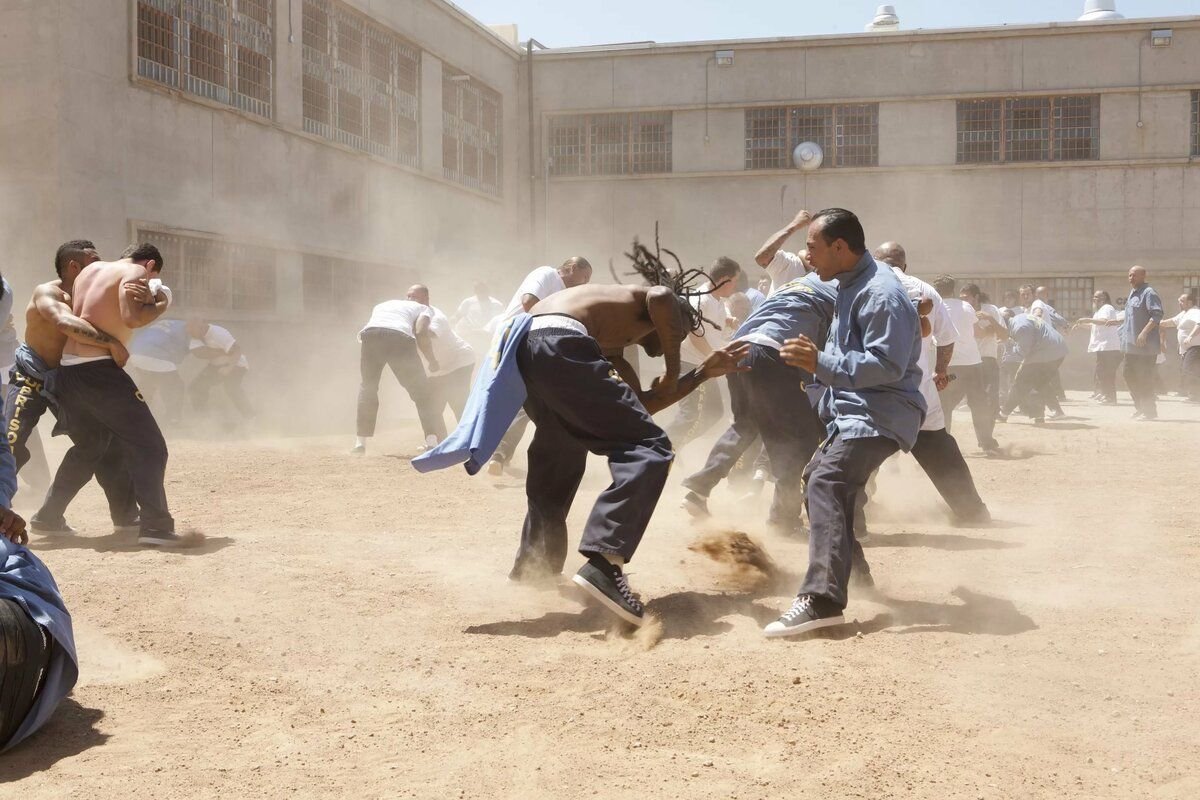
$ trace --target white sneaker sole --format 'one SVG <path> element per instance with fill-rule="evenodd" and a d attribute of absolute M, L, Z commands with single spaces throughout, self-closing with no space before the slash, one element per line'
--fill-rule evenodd
<path fill-rule="evenodd" d="M 768 638 L 781 638 L 799 635 L 823 628 L 837 626 L 845 623 L 844 615 L 839 615 L 835 617 L 829 617 L 811 621 L 794 627 L 785 627 L 774 621 L 763 629 L 764 636 Z"/>
<path fill-rule="evenodd" d="M 139 536 L 137 541 L 139 545 L 159 547 L 181 547 L 185 546 L 185 541 L 180 539 L 164 539 L 153 537 Z"/>
<path fill-rule="evenodd" d="M 637 627 L 641 627 L 645 621 L 644 617 L 634 615 L 612 600 L 600 590 L 580 575 L 576 574 L 572 577 L 572 581 L 595 599 L 608 610 L 627 622 Z"/>

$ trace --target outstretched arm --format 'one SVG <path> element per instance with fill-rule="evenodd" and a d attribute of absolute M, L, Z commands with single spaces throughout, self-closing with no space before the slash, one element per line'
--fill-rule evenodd
<path fill-rule="evenodd" d="M 661 377 L 652 382 L 649 391 L 642 391 L 636 382 L 630 382 L 647 411 L 654 414 L 674 404 L 689 394 L 707 380 L 731 373 L 749 371 L 750 367 L 739 365 L 749 354 L 750 344 L 746 342 L 735 342 L 712 352 L 701 365 L 679 377 L 672 387 L 666 387 Z M 617 368 L 624 378 L 624 373 L 619 366 Z"/>
<path fill-rule="evenodd" d="M 811 214 L 805 210 L 800 210 L 789 225 L 775 233 L 764 243 L 755 256 L 756 263 L 761 267 L 766 268 L 774 258 L 776 254 L 790 236 L 799 230 L 808 226 L 812 218 Z"/>

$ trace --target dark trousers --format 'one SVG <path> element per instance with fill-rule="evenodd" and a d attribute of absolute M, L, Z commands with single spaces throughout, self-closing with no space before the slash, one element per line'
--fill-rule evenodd
<path fill-rule="evenodd" d="M 244 419 L 254 418 L 254 410 L 245 394 L 243 383 L 248 371 L 245 367 L 231 366 L 225 369 L 210 363 L 194 378 L 188 388 L 193 408 L 202 414 L 208 410 L 210 393 L 214 387 L 220 386 L 231 403 Z"/>
<path fill-rule="evenodd" d="M 954 409 L 965 397 L 970 409 L 978 446 L 983 449 L 991 449 L 999 446 L 992 434 L 995 424 L 995 410 L 989 398 L 982 364 L 953 366 L 949 370 L 956 376 L 939 395 L 945 418 L 946 430 L 952 430 L 952 421 Z"/>
<path fill-rule="evenodd" d="M 7 439 L 15 460 L 18 473 L 31 459 L 31 451 L 28 443 L 31 437 L 37 439 L 36 428 L 42 416 L 51 406 L 50 402 L 42 392 L 44 385 L 43 380 L 26 374 L 17 366 L 10 370 L 5 401 L 5 414 Z M 48 480 L 48 469 L 43 455 L 41 465 L 46 472 L 43 481 Z"/>
<path fill-rule="evenodd" d="M 1060 361 L 1054 362 L 1032 363 L 1026 362 L 1022 363 L 1016 374 L 1011 391 L 1006 399 L 1002 413 L 1007 417 L 1018 405 L 1033 419 L 1043 419 L 1046 407 L 1061 411 L 1058 401 L 1053 389 L 1052 378 L 1057 372 Z"/>
<path fill-rule="evenodd" d="M 1021 365 L 1021 361 L 1005 361 L 1000 364 L 1000 378 L 1001 388 L 1000 395 L 1001 399 L 1000 406 L 1001 410 L 1007 403 L 1007 399 L 1012 390 L 1016 374 Z"/>
<path fill-rule="evenodd" d="M 1109 401 L 1115 402 L 1117 389 L 1116 384 L 1117 371 L 1122 361 L 1122 353 L 1117 350 L 1095 352 L 1096 358 L 1094 376 L 1094 381 L 1096 389 L 1102 398 Z"/>
<path fill-rule="evenodd" d="M 474 365 L 468 365 L 446 374 L 433 377 L 429 379 L 439 413 L 448 405 L 454 414 L 456 420 L 461 420 L 462 414 L 469 396 Z"/>
<path fill-rule="evenodd" d="M 169 512 L 164 485 L 165 470 L 168 458 L 167 446 L 157 423 L 132 379 L 112 361 L 106 360 L 59 368 L 56 380 L 57 399 L 65 411 L 78 459 L 64 459 L 46 500 L 60 496 L 72 497 L 87 480 L 82 469 L 74 471 L 71 464 L 99 464 L 104 460 L 106 451 L 113 444 L 118 446 L 132 482 L 133 493 L 140 511 L 142 531 L 174 531 L 174 522 Z"/>
<path fill-rule="evenodd" d="M 177 370 L 164 371 L 152 371 L 134 368 L 133 373 L 135 381 L 156 417 L 162 419 L 164 424 L 171 425 L 179 422 L 182 418 L 186 396 L 186 389 L 182 378 Z"/>
<path fill-rule="evenodd" d="M 1000 369 L 998 360 L 994 358 L 983 357 L 981 365 L 984 385 L 984 389 L 991 415 L 994 419 L 1000 408 Z"/>
<path fill-rule="evenodd" d="M 729 384 L 734 423 L 714 446 L 704 468 L 684 481 L 684 486 L 706 496 L 720 479 L 726 476 L 756 438 L 760 437 L 776 481 L 769 523 L 790 529 L 799 529 L 803 506 L 803 473 L 825 430 L 808 400 L 804 387 L 808 379 L 803 370 L 782 363 L 777 349 L 753 343 L 746 363 L 751 367 L 749 372 L 731 374 Z"/>
<path fill-rule="evenodd" d="M 363 437 L 374 436 L 379 405 L 378 389 L 384 366 L 388 366 L 396 378 L 415 404 L 425 437 L 432 435 L 441 441 L 447 434 L 440 407 L 437 406 L 418 352 L 415 339 L 397 331 L 373 328 L 362 332 L 360 363 L 361 382 L 357 410 L 357 435 Z"/>
<path fill-rule="evenodd" d="M 1200 345 L 1194 345 L 1183 353 L 1181 364 L 1181 389 L 1188 399 L 1194 401 L 1200 401 Z"/>
<path fill-rule="evenodd" d="M 567 516 L 585 470 L 588 452 L 606 457 L 613 481 L 599 496 L 586 523 L 579 549 L 584 555 L 615 554 L 631 561 L 665 485 L 673 455 L 668 438 L 646 411 L 631 388 L 619 378 L 593 338 L 568 330 L 546 329 L 529 332 L 516 358 L 528 392 L 525 408 L 536 427 L 528 453 L 529 466 L 526 487 L 528 509 L 513 573 L 562 571 L 567 551 Z"/>
<path fill-rule="evenodd" d="M 523 407 L 517 415 L 495 451 L 492 459 L 508 465 L 514 455 L 530 423 L 530 418 Z"/>
<path fill-rule="evenodd" d="M 978 519 L 986 513 L 986 507 L 978 493 L 968 466 L 954 437 L 944 429 L 920 431 L 911 452 L 957 519 L 966 520 Z"/>
<path fill-rule="evenodd" d="M 48 638 L 44 631 L 16 600 L 0 597 L 0 749 L 6 746 L 24 722 L 38 696 L 40 678 L 49 666 L 51 653 Z"/>
<path fill-rule="evenodd" d="M 1123 374 L 1137 411 L 1148 417 L 1157 417 L 1154 382 L 1157 354 L 1145 354 L 1125 353 Z"/>
<path fill-rule="evenodd" d="M 677 453 L 693 439 L 701 436 L 724 417 L 725 411 L 719 384 L 715 381 L 707 381 L 679 402 L 676 417 L 664 428 Z M 681 363 L 681 374 L 685 374 L 698 365 Z"/>
<path fill-rule="evenodd" d="M 808 568 L 799 593 L 825 597 L 842 609 L 847 605 L 849 580 L 853 565 L 867 565 L 861 547 L 854 534 L 854 515 L 869 479 L 887 458 L 899 450 L 898 442 L 885 437 L 873 437 L 846 439 L 834 432 L 818 449 L 805 471 L 806 497 L 810 531 Z"/>

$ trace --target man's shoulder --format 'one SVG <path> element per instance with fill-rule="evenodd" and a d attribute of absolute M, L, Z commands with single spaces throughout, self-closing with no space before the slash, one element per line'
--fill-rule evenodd
<path fill-rule="evenodd" d="M 61 280 L 55 280 L 35 286 L 32 296 L 35 300 L 39 298 L 47 297 L 59 300 L 66 300 L 67 294 L 61 284 Z"/>

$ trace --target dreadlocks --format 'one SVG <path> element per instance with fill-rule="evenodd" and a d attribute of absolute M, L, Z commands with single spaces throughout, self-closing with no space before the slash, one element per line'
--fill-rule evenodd
<path fill-rule="evenodd" d="M 651 286 L 660 286 L 670 289 L 680 301 L 679 306 L 690 331 L 698 334 L 706 322 L 720 331 L 721 325 L 704 317 L 696 306 L 691 302 L 691 298 L 710 294 L 729 280 L 705 290 L 695 288 L 701 278 L 711 285 L 712 279 L 701 269 L 684 269 L 677 255 L 672 250 L 660 248 L 657 223 L 655 233 L 655 247 L 654 252 L 634 238 L 633 252 L 624 254 L 632 261 L 634 271 L 630 275 L 639 275 Z M 674 271 L 662 261 L 663 253 L 675 261 L 677 269 Z"/>

